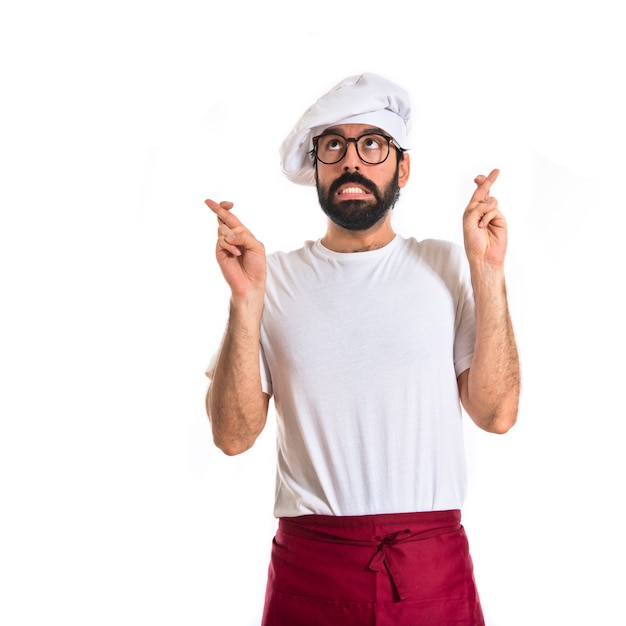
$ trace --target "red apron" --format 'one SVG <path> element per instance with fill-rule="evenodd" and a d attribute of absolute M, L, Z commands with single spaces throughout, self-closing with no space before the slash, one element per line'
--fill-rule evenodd
<path fill-rule="evenodd" d="M 484 622 L 473 574 L 473 567 L 459 510 L 447 511 L 340 517 L 313 515 L 280 519 L 272 549 L 262 626 L 483 626 Z"/>

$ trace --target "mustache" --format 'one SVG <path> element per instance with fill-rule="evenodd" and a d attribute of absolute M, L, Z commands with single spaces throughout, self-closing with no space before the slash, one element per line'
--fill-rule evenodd
<path fill-rule="evenodd" d="M 379 190 L 375 183 L 374 183 L 358 172 L 345 172 L 330 185 L 329 190 L 329 197 L 335 194 L 342 185 L 350 183 L 355 183 L 360 185 L 373 194 L 378 201 L 380 197 Z"/>

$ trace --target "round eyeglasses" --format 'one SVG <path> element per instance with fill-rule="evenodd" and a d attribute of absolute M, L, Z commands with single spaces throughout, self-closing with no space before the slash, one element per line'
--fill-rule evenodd
<path fill-rule="evenodd" d="M 358 156 L 366 164 L 375 165 L 384 162 L 389 155 L 390 146 L 393 141 L 392 137 L 378 133 L 366 133 L 356 138 L 347 138 L 337 134 L 328 133 L 313 137 L 313 155 L 321 162 L 325 164 L 336 164 L 345 157 L 350 142 L 354 142 Z"/>

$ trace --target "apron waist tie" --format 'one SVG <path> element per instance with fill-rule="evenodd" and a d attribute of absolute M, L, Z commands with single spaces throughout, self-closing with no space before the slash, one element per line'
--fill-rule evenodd
<path fill-rule="evenodd" d="M 377 539 L 380 540 L 376 552 L 368 563 L 368 569 L 378 572 L 385 568 L 400 600 L 405 600 L 415 591 L 407 585 L 400 564 L 407 558 L 404 549 L 406 544 L 427 539 L 433 537 L 458 530 L 460 526 L 436 529 L 412 535 L 410 530 L 399 531 Z"/>
<path fill-rule="evenodd" d="M 379 572 L 386 570 L 397 597 L 401 600 L 408 598 L 416 589 L 415 584 L 410 583 L 410 572 L 421 566 L 408 550 L 412 543 L 449 533 L 455 532 L 462 528 L 461 524 L 460 511 L 429 512 L 423 517 L 419 514 L 400 514 L 394 515 L 350 517 L 337 518 L 317 515 L 294 518 L 281 518 L 281 527 L 285 533 L 317 541 L 347 545 L 376 550 L 366 566 L 370 571 Z M 380 522 L 388 522 L 389 518 L 401 528 L 407 524 L 402 530 L 383 535 L 366 536 L 362 529 L 370 524 L 382 525 Z M 417 522 L 418 517 L 432 525 L 430 529 L 420 531 Z M 360 532 L 353 532 L 352 528 L 357 528 Z"/>

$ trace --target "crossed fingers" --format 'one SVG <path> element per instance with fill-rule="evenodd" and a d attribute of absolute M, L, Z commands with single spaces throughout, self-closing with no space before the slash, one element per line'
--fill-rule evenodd
<path fill-rule="evenodd" d="M 241 225 L 241 223 L 236 216 L 229 211 L 233 208 L 233 203 L 228 201 L 223 201 L 218 203 L 208 198 L 204 203 L 217 215 L 218 223 L 227 225 L 232 228 Z"/>
<path fill-rule="evenodd" d="M 496 180 L 499 174 L 499 169 L 493 169 L 488 176 L 479 175 L 473 180 L 477 184 L 477 188 L 472 196 L 470 203 L 477 202 L 483 202 L 488 201 L 490 197 L 489 194 L 491 187 Z"/>
<path fill-rule="evenodd" d="M 466 216 L 471 219 L 470 214 L 474 215 L 478 208 L 478 221 L 477 225 L 481 228 L 485 227 L 495 218 L 499 215 L 498 203 L 496 198 L 491 197 L 489 194 L 491 187 L 498 177 L 499 169 L 493 169 L 488 176 L 478 175 L 474 180 L 477 186 L 471 198 L 466 211 Z"/>
<path fill-rule="evenodd" d="M 225 251 L 233 256 L 241 256 L 242 252 L 238 246 L 243 244 L 240 235 L 245 232 L 245 228 L 237 217 L 229 211 L 233 206 L 233 202 L 225 201 L 218 203 L 212 200 L 208 199 L 204 202 L 216 215 L 218 223 L 218 235 L 217 248 Z"/>

